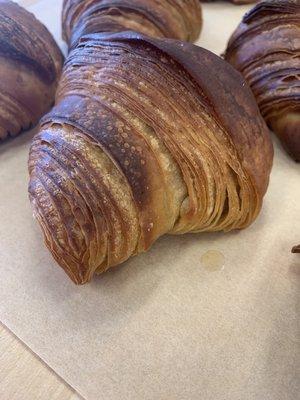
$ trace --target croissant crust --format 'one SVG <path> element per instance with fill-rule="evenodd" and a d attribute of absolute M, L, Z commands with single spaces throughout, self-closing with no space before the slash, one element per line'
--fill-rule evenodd
<path fill-rule="evenodd" d="M 300 161 L 300 61 L 300 4 L 299 0 L 271 0 L 259 2 L 245 17 L 230 39 L 225 56 L 226 60 L 242 73 L 250 85 L 257 99 L 261 112 L 269 126 L 277 135 L 288 152 L 296 161 Z"/>
<path fill-rule="evenodd" d="M 48 30 L 30 13 L 12 1 L 0 0 L 0 70 L 1 76 L 6 78 L 0 80 L 0 141 L 9 135 L 14 135 L 36 123 L 43 114 L 49 109 L 53 102 L 59 76 L 61 71 L 63 59 L 62 54 Z"/>
<path fill-rule="evenodd" d="M 102 0 L 64 0 L 63 5 L 62 21 L 63 27 L 63 36 L 65 40 L 69 45 L 73 45 L 85 34 L 107 32 L 118 32 L 130 30 L 139 32 L 154 37 L 166 37 L 189 41 L 194 41 L 198 38 L 202 24 L 202 18 L 201 5 L 199 0 Z"/>
<path fill-rule="evenodd" d="M 157 238 L 166 233 L 177 234 L 193 232 L 239 229 L 247 227 L 258 215 L 268 183 L 273 151 L 267 127 L 259 113 L 254 97 L 239 73 L 221 59 L 203 48 L 173 40 L 151 38 L 132 32 L 107 35 L 96 34 L 84 36 L 69 54 L 59 86 L 55 107 L 42 121 L 41 129 L 34 139 L 29 160 L 30 181 L 29 192 L 35 214 L 45 234 L 45 240 L 54 257 L 76 283 L 86 283 L 95 272 L 100 273 L 136 254 L 147 250 Z"/>

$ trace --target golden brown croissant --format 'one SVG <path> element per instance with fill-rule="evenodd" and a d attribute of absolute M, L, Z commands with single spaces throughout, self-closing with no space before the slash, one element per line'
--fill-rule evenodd
<path fill-rule="evenodd" d="M 270 127 L 278 136 L 289 153 L 295 160 L 300 161 L 300 45 L 300 0 L 273 0 L 271 1 L 263 1 L 253 8 L 244 18 L 241 24 L 234 33 L 229 42 L 225 57 L 232 65 L 242 73 L 250 85 L 256 97 L 262 114 Z"/>
<path fill-rule="evenodd" d="M 241 76 L 229 64 L 208 51 L 194 45 L 170 39 L 155 39 L 131 32 L 108 35 L 93 34 L 83 37 L 69 55 L 60 83 L 54 109 L 43 119 L 40 131 L 34 138 L 29 159 L 30 182 L 29 190 L 34 212 L 45 234 L 45 242 L 57 261 L 75 282 L 81 284 L 90 280 L 94 272 L 100 273 L 149 248 L 157 238 L 166 233 L 177 234 L 192 232 L 228 230 L 246 228 L 258 215 L 268 183 L 273 153 L 269 132 L 260 114 L 253 96 Z"/>
<path fill-rule="evenodd" d="M 64 0 L 62 17 L 63 23 L 63 35 L 64 39 L 70 46 L 75 44 L 81 36 L 88 33 L 107 32 L 119 32 L 128 30 L 135 31 L 154 37 L 166 37 L 189 41 L 194 41 L 198 38 L 202 24 L 202 16 L 200 0 Z"/>
<path fill-rule="evenodd" d="M 39 119 L 52 105 L 58 80 L 62 67 L 63 57 L 53 38 L 46 28 L 30 13 L 12 1 L 0 0 L 0 72 L 1 76 L 0 83 L 0 140 L 9 135 L 14 135 L 36 123 Z"/>

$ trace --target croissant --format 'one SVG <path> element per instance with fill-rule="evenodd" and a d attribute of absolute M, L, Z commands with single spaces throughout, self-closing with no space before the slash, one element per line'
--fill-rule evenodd
<path fill-rule="evenodd" d="M 243 74 L 254 92 L 262 114 L 269 126 L 277 135 L 289 153 L 296 161 L 300 161 L 300 83 L 299 79 L 300 73 L 300 49 L 299 45 L 300 35 L 300 0 L 271 0 L 263 1 L 257 5 L 244 17 L 242 22 L 230 39 L 224 58 Z"/>
<path fill-rule="evenodd" d="M 300 245 L 293 247 L 292 252 L 295 253 L 300 253 Z"/>
<path fill-rule="evenodd" d="M 95 0 L 64 0 L 62 16 L 63 34 L 64 40 L 71 46 L 75 44 L 82 35 L 86 34 L 100 32 L 119 32 L 129 30 L 137 31 L 150 36 L 157 37 L 166 37 L 189 41 L 194 41 L 198 38 L 202 24 L 202 17 L 200 0 Z"/>
<path fill-rule="evenodd" d="M 0 0 L 0 73 L 2 77 L 0 81 L 0 140 L 5 138 L 9 135 L 15 136 L 23 129 L 27 129 L 38 121 L 42 114 L 48 111 L 54 101 L 55 92 L 62 67 L 63 59 L 62 54 L 48 30 L 30 13 L 12 1 Z"/>
<path fill-rule="evenodd" d="M 132 256 L 145 251 L 163 234 L 240 229 L 248 226 L 258 216 L 267 187 L 272 163 L 273 150 L 268 130 L 260 114 L 253 96 L 240 75 L 229 64 L 205 49 L 186 43 L 169 39 L 156 39 L 132 32 L 86 35 L 70 53 L 59 85 L 55 107 L 42 121 L 40 131 L 33 140 L 29 161 L 30 182 L 29 193 L 34 213 L 44 232 L 46 244 L 57 261 L 77 285 L 89 281 L 95 272 L 100 273 L 123 262 Z"/>

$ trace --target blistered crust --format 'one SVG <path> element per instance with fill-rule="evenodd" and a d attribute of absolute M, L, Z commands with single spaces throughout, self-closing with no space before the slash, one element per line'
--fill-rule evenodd
<path fill-rule="evenodd" d="M 58 89 L 55 108 L 42 120 L 40 131 L 34 139 L 29 159 L 30 181 L 29 191 L 35 214 L 43 229 L 46 243 L 57 261 L 75 282 L 81 284 L 90 280 L 93 274 L 102 272 L 149 248 L 157 238 L 166 233 L 177 234 L 192 232 L 242 229 L 252 223 L 259 213 L 271 170 L 273 151 L 267 128 L 259 112 L 253 96 L 240 75 L 221 59 L 204 49 L 177 41 L 156 39 L 129 32 L 121 34 L 103 35 L 96 34 L 83 37 L 69 55 Z"/>

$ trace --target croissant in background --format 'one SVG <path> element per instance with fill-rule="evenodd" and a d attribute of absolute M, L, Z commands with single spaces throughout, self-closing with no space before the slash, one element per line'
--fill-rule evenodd
<path fill-rule="evenodd" d="M 300 49 L 299 45 L 300 39 L 300 0 L 270 0 L 263 1 L 253 8 L 244 18 L 242 22 L 230 39 L 225 56 L 226 60 L 242 73 L 250 85 L 255 95 L 262 114 L 269 126 L 278 136 L 289 153 L 296 161 L 300 161 Z"/>
<path fill-rule="evenodd" d="M 63 61 L 62 54 L 48 30 L 30 13 L 12 1 L 0 0 L 0 72 L 1 76 L 0 83 L 0 140 L 5 138 L 9 135 L 17 135 L 22 129 L 26 129 L 37 122 L 41 116 L 49 109 L 54 101 L 55 92 Z"/>
<path fill-rule="evenodd" d="M 272 162 L 273 151 L 268 130 L 260 114 L 253 96 L 240 75 L 227 63 L 210 52 L 188 43 L 167 39 L 155 39 L 131 32 L 108 35 L 86 35 L 69 54 L 60 83 L 54 109 L 43 119 L 40 131 L 33 140 L 29 162 L 30 179 L 29 192 L 35 215 L 43 229 L 46 243 L 56 260 L 77 284 L 88 282 L 94 273 L 100 273 L 149 248 L 157 238 L 166 233 L 177 234 L 192 232 L 228 230 L 246 228 L 258 215 L 268 183 Z"/>
<path fill-rule="evenodd" d="M 300 245 L 296 246 L 292 249 L 293 254 L 294 253 L 300 253 Z"/>
<path fill-rule="evenodd" d="M 201 5 L 199 0 L 92 0 L 64 0 L 62 16 L 63 34 L 64 40 L 71 46 L 75 44 L 81 36 L 85 34 L 101 32 L 119 32 L 129 30 L 136 31 L 154 37 L 160 37 L 173 38 L 193 42 L 198 38 L 202 25 L 202 18 Z"/>

